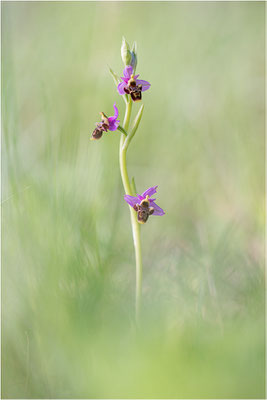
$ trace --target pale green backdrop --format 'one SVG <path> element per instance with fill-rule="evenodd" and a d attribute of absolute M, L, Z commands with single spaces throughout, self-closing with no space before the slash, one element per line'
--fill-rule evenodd
<path fill-rule="evenodd" d="M 2 305 L 2 398 L 264 398 L 264 22 L 265 4 L 260 2 L 2 2 Z M 130 174 L 135 176 L 138 191 L 142 192 L 149 186 L 158 185 L 158 203 L 166 212 L 165 217 L 152 217 L 142 229 L 144 273 L 142 324 L 137 334 L 134 325 L 134 294 L 135 280 L 134 259 L 128 207 L 124 201 L 118 163 L 119 133 L 110 133 L 97 142 L 90 142 L 89 138 L 102 110 L 111 116 L 115 100 L 123 116 L 124 105 L 109 74 L 108 65 L 121 75 L 123 67 L 120 57 L 120 45 L 123 34 L 129 42 L 138 42 L 138 72 L 141 78 L 151 82 L 151 89 L 143 94 L 144 116 L 129 152 L 128 162 Z"/>

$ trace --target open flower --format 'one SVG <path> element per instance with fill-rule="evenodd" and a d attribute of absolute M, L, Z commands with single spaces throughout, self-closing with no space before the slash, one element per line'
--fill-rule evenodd
<path fill-rule="evenodd" d="M 133 101 L 136 101 L 141 100 L 142 96 L 140 92 L 148 90 L 151 86 L 149 82 L 142 80 L 136 79 L 140 76 L 138 75 L 133 75 L 133 68 L 131 65 L 127 65 L 123 72 L 122 82 L 119 83 L 117 88 L 120 95 L 129 94 L 130 94 Z"/>
<path fill-rule="evenodd" d="M 116 118 L 118 118 L 118 110 L 115 102 L 113 106 L 115 111 L 114 116 L 108 117 L 102 112 L 100 114 L 102 119 L 101 122 L 96 123 L 96 127 L 92 134 L 91 139 L 92 140 L 97 140 L 101 138 L 104 130 L 106 133 L 109 129 L 109 131 L 113 131 L 117 130 L 120 121 Z"/>
<path fill-rule="evenodd" d="M 123 196 L 125 200 L 137 213 L 137 218 L 139 223 L 144 224 L 148 219 L 151 214 L 161 216 L 165 214 L 165 213 L 155 202 L 156 199 L 149 198 L 154 194 L 155 194 L 157 190 L 157 186 L 155 186 L 148 189 L 141 195 L 137 195 L 136 197 L 128 195 Z"/>

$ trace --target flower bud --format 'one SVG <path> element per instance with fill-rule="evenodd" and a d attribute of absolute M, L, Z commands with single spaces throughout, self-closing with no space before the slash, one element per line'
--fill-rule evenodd
<path fill-rule="evenodd" d="M 134 42 L 131 50 L 131 62 L 130 64 L 133 68 L 133 72 L 134 74 L 136 69 L 137 63 L 137 44 L 138 43 Z"/>
<path fill-rule="evenodd" d="M 130 65 L 131 65 L 133 69 L 133 73 L 135 73 L 136 68 L 137 64 L 137 57 L 135 53 L 131 51 L 130 53 L 131 55 L 131 60 Z"/>
<path fill-rule="evenodd" d="M 126 41 L 124 37 L 123 36 L 121 50 L 121 54 L 122 60 L 125 66 L 130 65 L 131 65 L 132 57 L 129 44 Z"/>

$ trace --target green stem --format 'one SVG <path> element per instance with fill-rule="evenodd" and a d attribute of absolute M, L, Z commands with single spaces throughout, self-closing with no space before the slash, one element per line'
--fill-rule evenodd
<path fill-rule="evenodd" d="M 141 301 L 142 287 L 142 263 L 141 244 L 140 229 L 140 225 L 137 220 L 137 215 L 133 208 L 129 206 L 131 217 L 131 221 L 133 237 L 135 251 L 136 267 L 136 321 L 138 322 L 139 318 Z M 126 194 L 131 195 L 136 194 L 132 192 L 130 181 L 127 169 L 126 159 L 126 155 L 128 146 L 124 147 L 124 143 L 126 139 L 125 135 L 122 132 L 120 143 L 120 151 L 119 155 L 121 176 L 124 188 Z M 126 106 L 126 110 L 124 119 L 123 128 L 126 131 L 128 131 L 130 120 L 132 108 L 132 101 L 130 98 Z"/>
<path fill-rule="evenodd" d="M 126 104 L 126 109 L 124 118 L 123 127 L 126 130 L 124 131 L 128 131 L 131 116 L 132 106 L 132 100 L 130 97 L 130 99 Z"/>

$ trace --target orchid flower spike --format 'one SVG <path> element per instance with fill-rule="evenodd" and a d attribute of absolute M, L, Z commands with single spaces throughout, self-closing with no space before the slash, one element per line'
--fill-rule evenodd
<path fill-rule="evenodd" d="M 156 199 L 149 198 L 154 194 L 155 194 L 157 190 L 157 186 L 155 186 L 148 189 L 143 193 L 141 195 L 137 195 L 136 197 L 128 195 L 123 196 L 125 200 L 137 213 L 137 218 L 139 223 L 144 224 L 148 219 L 150 215 L 161 216 L 163 216 L 165 213 L 155 202 Z"/>
<path fill-rule="evenodd" d="M 130 94 L 133 101 L 137 101 L 141 100 L 142 96 L 141 92 L 144 91 L 148 90 L 151 86 L 149 82 L 142 80 L 136 79 L 140 76 L 138 75 L 133 75 L 133 68 L 131 65 L 127 65 L 123 72 L 122 82 L 119 83 L 117 88 L 120 95 L 129 94 Z"/>
<path fill-rule="evenodd" d="M 109 131 L 113 131 L 117 130 L 120 121 L 116 118 L 118 118 L 118 110 L 115 102 L 113 106 L 115 111 L 114 116 L 108 117 L 102 112 L 100 114 L 102 119 L 101 122 L 96 123 L 96 127 L 94 130 L 90 139 L 93 140 L 97 140 L 101 138 L 104 131 L 107 132 L 109 129 Z"/>

